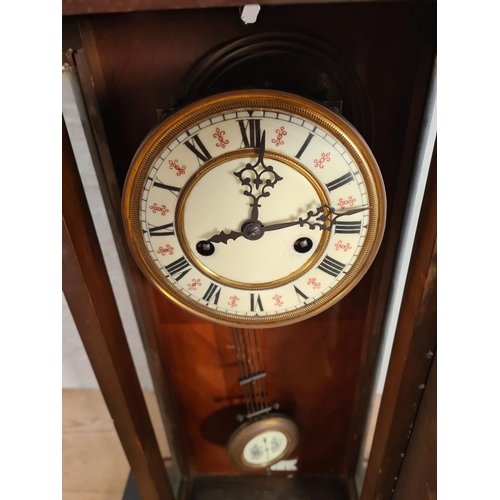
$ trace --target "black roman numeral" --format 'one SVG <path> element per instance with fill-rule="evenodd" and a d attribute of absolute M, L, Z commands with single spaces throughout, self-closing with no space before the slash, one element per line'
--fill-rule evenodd
<path fill-rule="evenodd" d="M 164 184 L 158 180 L 153 183 L 153 186 L 168 190 L 177 197 L 179 193 L 181 188 L 176 187 Z"/>
<path fill-rule="evenodd" d="M 314 136 L 312 133 L 309 133 L 309 134 L 299 151 L 295 156 L 298 159 L 300 159 L 302 155 Z"/>
<path fill-rule="evenodd" d="M 350 172 L 346 174 L 331 182 L 326 184 L 327 187 L 330 192 L 354 180 L 352 175 Z"/>
<path fill-rule="evenodd" d="M 192 269 L 185 257 L 181 257 L 181 258 L 173 262 L 167 266 L 164 267 L 170 275 L 175 279 L 179 281 Z"/>
<path fill-rule="evenodd" d="M 197 157 L 203 163 L 207 161 L 212 158 L 212 157 L 208 151 L 205 146 L 201 141 L 198 135 L 194 135 L 191 139 L 186 141 L 185 144 Z"/>
<path fill-rule="evenodd" d="M 297 295 L 299 298 L 299 296 L 303 298 L 305 302 L 308 298 L 308 296 L 306 295 L 299 289 L 294 285 L 294 288 Z M 300 298 L 299 299 L 300 301 Z"/>
<path fill-rule="evenodd" d="M 237 120 L 239 124 L 240 130 L 242 136 L 242 140 L 245 147 L 249 147 L 258 148 L 260 145 L 261 134 L 260 129 L 260 119 L 249 119 L 247 120 Z"/>
<path fill-rule="evenodd" d="M 254 296 L 256 295 L 252 293 L 250 294 L 251 302 L 251 311 L 254 312 L 256 311 L 256 307 L 258 307 L 260 311 L 264 311 L 261 300 L 260 295 L 257 294 L 257 297 Z"/>
<path fill-rule="evenodd" d="M 335 234 L 353 234 L 360 233 L 361 229 L 361 221 L 348 222 L 346 221 L 337 221 L 335 225 Z"/>
<path fill-rule="evenodd" d="M 209 303 L 213 300 L 214 304 L 217 305 L 219 300 L 221 289 L 220 287 L 212 283 L 211 283 L 206 293 L 204 294 L 203 299 L 204 300 Z"/>
<path fill-rule="evenodd" d="M 318 267 L 322 271 L 336 278 L 342 271 L 344 269 L 345 265 L 328 256 L 327 255 Z"/>
<path fill-rule="evenodd" d="M 173 223 L 163 225 L 159 226 L 151 226 L 150 224 L 149 230 L 150 236 L 174 236 Z"/>

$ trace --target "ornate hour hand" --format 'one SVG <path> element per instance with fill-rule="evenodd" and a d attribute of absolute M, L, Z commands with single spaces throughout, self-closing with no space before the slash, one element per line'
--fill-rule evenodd
<path fill-rule="evenodd" d="M 303 226 L 308 225 L 311 230 L 317 228 L 330 232 L 335 225 L 337 219 L 341 217 L 355 214 L 372 208 L 371 206 L 355 208 L 340 213 L 336 213 L 336 209 L 326 204 L 319 207 L 314 211 L 312 210 L 307 212 L 307 216 L 294 221 L 290 221 L 268 225 L 263 225 L 259 222 L 250 221 L 244 224 L 241 231 L 230 231 L 228 234 L 222 231 L 218 234 L 211 237 L 206 241 L 214 243 L 222 243 L 226 244 L 230 240 L 235 240 L 242 236 L 250 240 L 258 240 L 267 232 L 286 228 L 298 225 Z"/>
<path fill-rule="evenodd" d="M 244 195 L 251 197 L 253 201 L 250 205 L 252 209 L 250 221 L 254 222 L 258 221 L 260 203 L 258 203 L 261 198 L 270 196 L 270 192 L 266 189 L 274 188 L 275 184 L 284 178 L 276 173 L 272 166 L 267 166 L 264 164 L 265 142 L 265 130 L 262 134 L 257 161 L 254 165 L 247 163 L 243 169 L 233 174 L 238 177 L 241 183 L 245 188 Z"/>

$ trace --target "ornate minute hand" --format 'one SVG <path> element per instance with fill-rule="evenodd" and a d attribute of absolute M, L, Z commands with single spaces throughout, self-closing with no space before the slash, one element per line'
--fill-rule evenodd
<path fill-rule="evenodd" d="M 371 209 L 370 206 L 351 209 L 341 213 L 336 213 L 335 208 L 323 204 L 314 211 L 307 212 L 307 216 L 294 221 L 289 221 L 265 226 L 251 221 L 243 226 L 241 231 L 233 231 L 226 233 L 223 231 L 207 240 L 213 243 L 222 243 L 226 244 L 230 240 L 235 240 L 242 236 L 253 241 L 259 239 L 267 232 L 286 228 L 298 225 L 302 226 L 308 225 L 311 230 L 318 228 L 322 230 L 331 231 L 335 225 L 338 218 Z M 309 222 L 312 218 L 315 222 Z"/>
<path fill-rule="evenodd" d="M 298 225 L 303 226 L 307 224 L 310 229 L 318 228 L 322 230 L 331 231 L 332 227 L 334 227 L 338 218 L 343 216 L 352 215 L 359 212 L 373 208 L 371 207 L 361 207 L 337 214 L 334 208 L 327 205 L 316 208 L 316 212 L 311 211 L 307 212 L 307 217 L 292 221 L 263 226 L 264 232 L 272 231 Z M 313 219 L 317 222 L 308 222 Z M 328 213 L 325 214 L 325 209 Z"/>
<path fill-rule="evenodd" d="M 265 130 L 260 140 L 259 151 L 257 161 L 254 165 L 247 163 L 243 169 L 234 174 L 245 188 L 244 195 L 251 197 L 254 201 L 250 205 L 252 209 L 250 221 L 254 222 L 258 221 L 260 203 L 258 203 L 261 198 L 270 196 L 270 193 L 265 189 L 274 188 L 275 184 L 284 178 L 276 173 L 272 166 L 267 166 L 264 164 L 265 144 Z M 262 166 L 259 173 L 258 166 Z"/>

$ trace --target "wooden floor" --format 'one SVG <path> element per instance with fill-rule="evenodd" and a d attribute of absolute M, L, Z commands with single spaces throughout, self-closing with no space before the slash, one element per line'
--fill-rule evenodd
<path fill-rule="evenodd" d="M 130 469 L 112 421 L 100 391 L 96 390 L 62 390 L 63 419 L 62 423 L 63 493 L 62 500 L 122 500 L 124 490 Z M 162 429 L 161 419 L 154 392 L 145 392 L 145 398 L 163 457 L 170 456 L 167 442 Z"/>

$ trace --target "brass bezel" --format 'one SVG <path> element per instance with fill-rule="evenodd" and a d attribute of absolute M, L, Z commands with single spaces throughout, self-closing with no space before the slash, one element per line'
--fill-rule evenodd
<path fill-rule="evenodd" d="M 297 426 L 289 416 L 280 413 L 276 413 L 265 417 L 250 421 L 244 423 L 235 430 L 229 439 L 226 447 L 229 460 L 236 467 L 243 470 L 262 470 L 288 457 L 295 449 L 299 441 L 299 430 Z M 283 453 L 271 461 L 260 464 L 250 464 L 243 459 L 243 451 L 247 443 L 255 437 L 267 431 L 277 431 L 281 432 L 287 437 L 288 441 L 287 446 Z"/>
<path fill-rule="evenodd" d="M 321 237 L 319 245 L 306 263 L 297 270 L 284 278 L 270 282 L 251 284 L 234 281 L 219 275 L 209 269 L 201 262 L 190 248 L 186 240 L 183 222 L 185 203 L 192 189 L 201 178 L 214 168 L 221 164 L 234 159 L 252 156 L 258 157 L 257 150 L 242 149 L 223 154 L 209 161 L 193 175 L 188 180 L 182 189 L 177 202 L 174 223 L 176 230 L 176 234 L 186 258 L 202 272 L 213 280 L 223 285 L 240 289 L 263 290 L 284 285 L 299 278 L 315 265 L 326 250 L 331 236 L 330 232 L 324 231 Z M 277 160 L 296 170 L 308 180 L 315 190 L 320 200 L 320 205 L 326 204 L 330 201 L 326 190 L 320 182 L 310 171 L 295 161 L 279 153 L 267 151 L 264 156 L 266 160 Z"/>
<path fill-rule="evenodd" d="M 378 165 L 366 142 L 349 122 L 318 103 L 302 97 L 284 92 L 268 90 L 244 90 L 227 92 L 204 98 L 181 109 L 166 119 L 151 131 L 140 146 L 132 162 L 126 178 L 123 192 L 122 207 L 126 237 L 132 254 L 140 269 L 155 287 L 177 305 L 204 319 L 233 327 L 243 327 L 269 328 L 291 324 L 315 316 L 340 300 L 356 286 L 372 264 L 382 241 L 386 217 L 386 198 L 384 184 Z M 364 245 L 359 256 L 342 280 L 330 290 L 315 301 L 295 310 L 270 316 L 238 316 L 211 309 L 183 294 L 165 278 L 151 258 L 143 240 L 139 212 L 141 195 L 149 169 L 162 150 L 176 137 L 184 131 L 214 115 L 238 109 L 265 110 L 290 113 L 308 120 L 334 137 L 349 151 L 363 176 L 371 209 L 369 213 L 369 225 Z"/>

